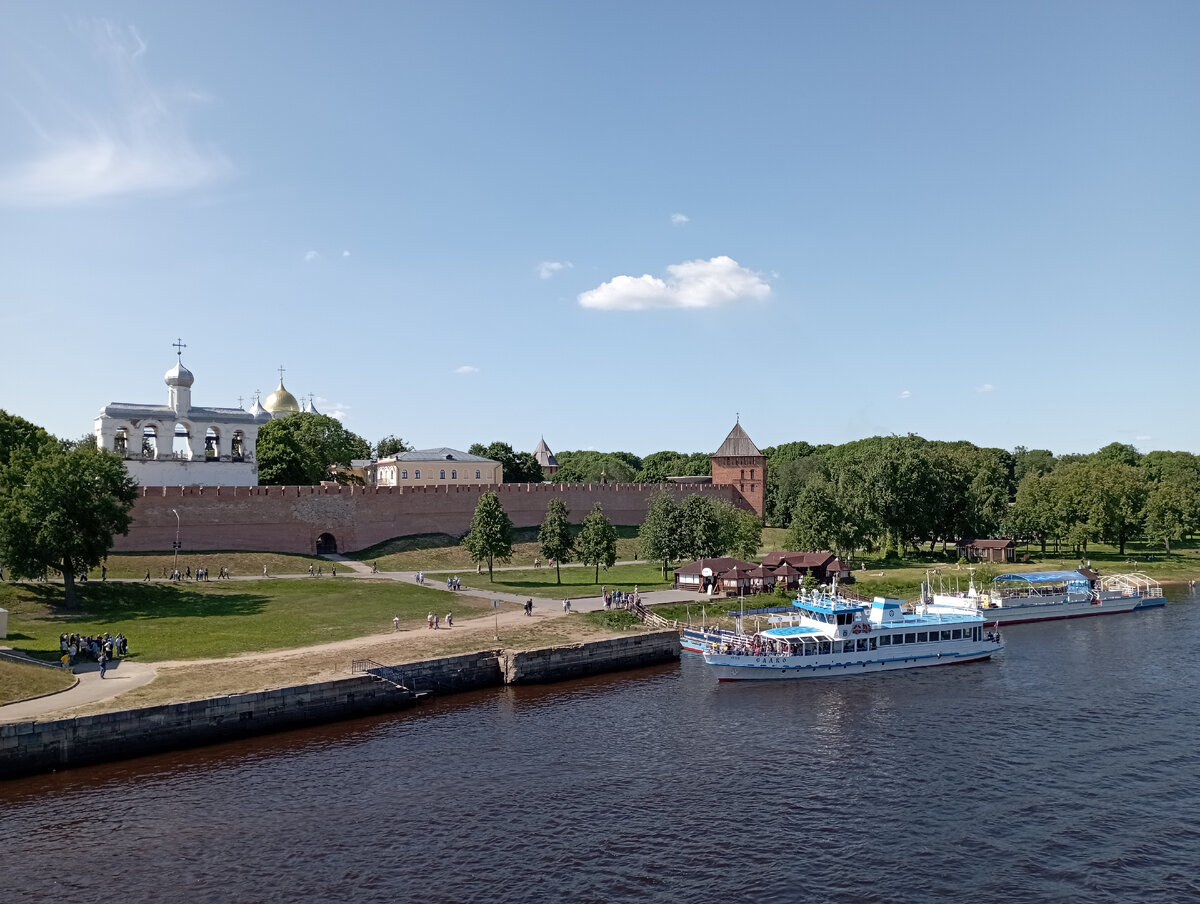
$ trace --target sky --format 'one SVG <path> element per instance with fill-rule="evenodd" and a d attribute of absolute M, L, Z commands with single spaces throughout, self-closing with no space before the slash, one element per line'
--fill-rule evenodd
<path fill-rule="evenodd" d="M 0 406 L 67 438 L 84 435 L 108 402 L 163 403 L 179 338 L 197 406 L 235 406 L 284 384 L 370 441 L 393 434 L 421 448 L 501 441 L 530 452 L 543 436 L 552 449 L 713 452 L 738 419 L 759 448 L 797 440 L 835 444 L 882 433 L 1086 453 L 1111 442 L 1200 453 L 1194 361 L 1200 328 L 1200 5 L 1193 2 L 604 2 L 191 3 L 32 0 L 5 4 L 0 63 Z"/>

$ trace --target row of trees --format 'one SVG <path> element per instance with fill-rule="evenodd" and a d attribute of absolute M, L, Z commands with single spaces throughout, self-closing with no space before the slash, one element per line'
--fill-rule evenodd
<path fill-rule="evenodd" d="M 642 458 L 627 452 L 598 452 L 590 450 L 560 452 L 555 456 L 560 467 L 551 480 L 561 483 L 598 483 L 602 481 L 613 483 L 656 483 L 675 476 L 704 476 L 711 474 L 711 457 L 704 453 L 683 454 L 672 451 L 660 451 Z"/>
<path fill-rule="evenodd" d="M 552 499 L 548 505 L 546 517 L 539 531 L 539 549 L 542 557 L 556 566 L 556 583 L 561 583 L 560 565 L 574 561 L 594 566 L 597 583 L 600 566 L 611 567 L 616 561 L 617 531 L 604 514 L 601 504 L 596 503 L 578 528 L 574 530 L 569 522 L 569 512 L 562 500 Z M 485 493 L 480 498 L 473 517 L 471 528 L 462 542 L 473 562 L 486 563 L 491 581 L 495 562 L 505 563 L 511 560 L 514 542 L 513 526 L 496 493 Z"/>
<path fill-rule="evenodd" d="M 911 435 L 869 438 L 837 446 L 813 447 L 800 442 L 768 450 L 768 512 L 775 523 L 789 527 L 789 545 L 798 549 L 829 549 L 842 554 L 873 546 L 903 554 L 906 548 L 929 542 L 931 550 L 959 539 L 1004 535 L 1057 547 L 1064 543 L 1079 551 L 1096 540 L 1115 544 L 1124 555 L 1126 542 L 1143 537 L 1163 542 L 1169 553 L 1171 541 L 1200 530 L 1200 458 L 1185 452 L 1138 453 L 1131 445 L 1113 443 L 1092 454 L 1054 455 L 1048 450 L 981 448 L 965 442 L 938 442 Z"/>
<path fill-rule="evenodd" d="M 666 492 L 657 494 L 651 499 L 645 519 L 639 531 L 640 551 L 644 557 L 660 562 L 664 579 L 671 561 L 733 555 L 746 560 L 756 555 L 762 540 L 762 522 L 754 513 L 738 508 L 727 501 L 696 494 L 686 497 L 682 503 L 676 503 L 674 496 Z"/>

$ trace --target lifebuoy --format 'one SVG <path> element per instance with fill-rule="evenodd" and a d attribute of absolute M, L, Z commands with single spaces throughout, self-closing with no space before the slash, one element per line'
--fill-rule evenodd
<path fill-rule="evenodd" d="M 872 628 L 870 623 L 863 623 L 862 626 L 863 630 L 862 633 L 867 634 L 871 633 Z"/>
<path fill-rule="evenodd" d="M 862 625 L 856 623 L 852 629 L 852 633 L 857 635 L 862 633 Z"/>

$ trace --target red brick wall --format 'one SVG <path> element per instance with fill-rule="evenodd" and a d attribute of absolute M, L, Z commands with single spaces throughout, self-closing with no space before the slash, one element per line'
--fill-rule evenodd
<path fill-rule="evenodd" d="M 765 487 L 767 460 L 765 456 L 748 456 L 744 457 L 712 457 L 712 484 L 728 486 L 741 496 L 747 506 L 752 509 L 761 517 L 765 517 Z"/>
<path fill-rule="evenodd" d="M 393 537 L 429 533 L 465 534 L 468 530 L 481 492 L 496 491 L 515 527 L 540 526 L 551 498 L 563 499 L 573 523 L 580 523 L 596 502 L 602 503 L 607 519 L 620 526 L 641 524 L 650 497 L 664 489 L 680 498 L 699 492 L 747 507 L 741 495 L 733 486 L 634 484 L 504 484 L 497 486 L 391 487 L 373 488 L 337 487 L 144 487 L 132 511 L 133 519 L 128 535 L 116 538 L 114 552 L 170 550 L 176 536 L 177 519 L 182 547 L 187 550 L 232 550 L 313 553 L 320 533 L 333 534 L 340 552 L 360 550 Z"/>

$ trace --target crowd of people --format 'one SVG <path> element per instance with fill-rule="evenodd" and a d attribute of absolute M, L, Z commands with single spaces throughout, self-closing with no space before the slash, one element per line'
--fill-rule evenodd
<path fill-rule="evenodd" d="M 72 666 L 81 658 L 99 662 L 103 666 L 112 659 L 126 656 L 128 652 L 128 640 L 122 633 L 118 633 L 115 637 L 106 632 L 102 634 L 82 636 L 76 633 L 64 633 L 60 635 L 60 650 L 62 654 L 61 660 L 64 666 Z"/>
<path fill-rule="evenodd" d="M 164 566 L 161 571 L 160 577 L 165 580 L 170 579 L 173 583 L 187 580 L 204 581 L 211 581 L 210 569 L 206 567 L 197 567 L 194 572 L 189 565 L 182 571 L 176 568 L 169 570 Z M 231 578 L 228 567 L 221 567 L 218 571 L 218 580 Z M 148 570 L 145 574 L 144 581 L 149 581 L 152 575 Z"/>
<path fill-rule="evenodd" d="M 441 617 L 430 612 L 427 619 L 429 629 L 437 630 L 441 628 Z M 448 612 L 445 618 L 447 628 L 453 628 L 453 617 L 452 612 Z M 399 617 L 394 618 L 394 626 L 398 631 L 399 623 Z"/>

